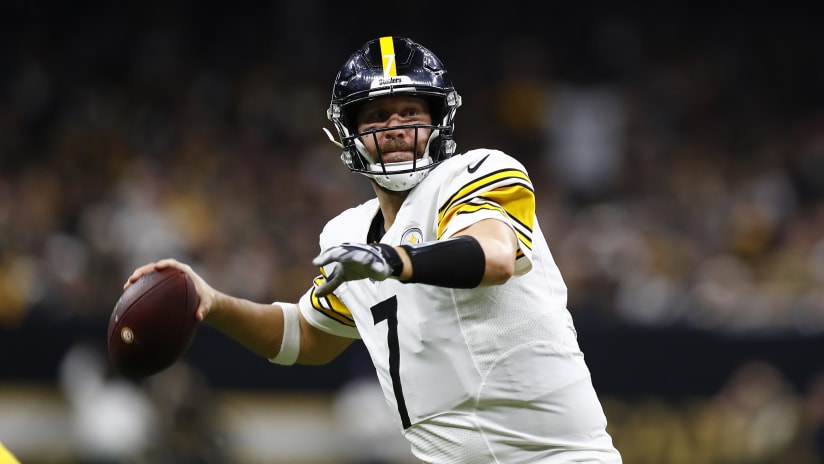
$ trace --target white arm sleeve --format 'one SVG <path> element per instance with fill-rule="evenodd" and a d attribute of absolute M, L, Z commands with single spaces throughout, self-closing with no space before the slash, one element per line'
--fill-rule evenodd
<path fill-rule="evenodd" d="M 283 331 L 283 337 L 279 353 L 274 357 L 269 359 L 270 362 L 282 365 L 293 365 L 297 360 L 300 349 L 300 325 L 298 308 L 296 304 L 288 303 L 276 302 L 282 309 L 284 322 Z"/>

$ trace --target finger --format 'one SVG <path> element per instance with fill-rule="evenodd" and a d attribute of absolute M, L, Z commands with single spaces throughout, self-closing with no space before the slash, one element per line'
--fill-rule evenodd
<path fill-rule="evenodd" d="M 195 317 L 197 321 L 202 321 L 208 316 L 210 307 L 211 307 L 211 302 L 206 300 L 205 298 L 201 298 L 197 310 L 196 308 Z"/>
<path fill-rule="evenodd" d="M 334 273 L 328 277 L 325 282 L 321 283 L 315 290 L 315 295 L 318 297 L 324 297 L 330 294 L 342 284 L 344 280 L 342 274 Z"/>
<path fill-rule="evenodd" d="M 155 269 L 162 269 L 170 267 L 176 267 L 185 270 L 184 268 L 185 266 L 174 258 L 166 258 L 162 259 L 155 263 Z"/>
<path fill-rule="evenodd" d="M 315 296 L 320 298 L 325 297 L 332 293 L 340 284 L 339 282 L 331 281 L 328 280 L 317 287 L 315 291 Z"/>
<path fill-rule="evenodd" d="M 337 247 L 332 247 L 322 252 L 318 256 L 313 259 L 312 264 L 318 266 L 322 266 L 338 260 L 345 251 L 341 248 Z"/>
<path fill-rule="evenodd" d="M 132 284 L 138 280 L 144 275 L 149 273 L 155 270 L 156 263 L 150 263 L 139 267 L 133 271 L 133 272 L 128 278 L 123 287 L 124 290 Z"/>
<path fill-rule="evenodd" d="M 139 267 L 131 274 L 123 286 L 124 290 L 130 286 L 144 275 L 154 271 L 170 267 L 177 267 L 184 270 L 182 264 L 176 260 L 171 258 L 166 258 L 153 263 L 149 263 Z"/>

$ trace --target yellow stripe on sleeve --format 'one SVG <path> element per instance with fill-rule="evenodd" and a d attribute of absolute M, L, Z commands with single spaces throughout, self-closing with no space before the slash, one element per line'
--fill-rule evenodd
<path fill-rule="evenodd" d="M 326 316 L 344 325 L 351 327 L 356 327 L 354 319 L 350 311 L 340 299 L 333 294 L 321 298 L 317 297 L 313 291 L 311 297 L 311 303 L 314 309 L 320 312 Z M 315 288 L 326 280 L 324 276 L 319 276 L 314 279 Z"/>
<path fill-rule="evenodd" d="M 502 206 L 508 215 L 514 222 L 514 227 L 519 239 L 527 248 L 532 249 L 532 239 L 531 239 L 535 216 L 535 196 L 532 190 L 525 188 L 521 185 L 513 185 L 495 189 L 480 195 L 480 197 Z"/>
<path fill-rule="evenodd" d="M 469 183 L 459 190 L 439 211 L 437 236 L 440 238 L 455 215 L 470 213 L 483 207 L 479 205 L 500 205 L 505 215 L 511 219 L 519 239 L 527 248 L 531 249 L 532 245 L 531 233 L 534 225 L 535 203 L 535 196 L 528 178 L 523 172 L 515 170 L 504 170 L 489 175 Z M 483 189 L 502 182 L 506 182 L 502 186 L 485 191 Z M 493 209 L 493 206 L 482 206 L 487 209 Z"/>
<path fill-rule="evenodd" d="M 532 186 L 527 175 L 522 171 L 511 169 L 500 170 L 469 182 L 457 191 L 439 210 L 439 222 L 442 222 L 443 217 L 448 210 L 456 204 L 465 200 L 473 193 L 488 187 L 498 182 L 507 181 L 511 183 L 521 183 Z"/>
<path fill-rule="evenodd" d="M 441 239 L 445 231 L 446 227 L 457 214 L 468 214 L 476 212 L 483 209 L 497 211 L 506 217 L 507 213 L 504 209 L 496 205 L 486 204 L 479 204 L 461 203 L 456 205 L 452 208 L 446 211 L 438 225 L 437 234 L 437 238 Z"/>

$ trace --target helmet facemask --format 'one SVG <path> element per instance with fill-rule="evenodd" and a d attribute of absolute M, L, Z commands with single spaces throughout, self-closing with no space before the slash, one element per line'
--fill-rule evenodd
<path fill-rule="evenodd" d="M 414 187 L 437 165 L 455 153 L 456 145 L 451 136 L 455 108 L 451 109 L 443 119 L 441 125 L 429 125 L 423 124 L 403 125 L 372 129 L 359 133 L 355 130 L 351 130 L 339 120 L 333 119 L 341 137 L 341 142 L 337 142 L 329 131 L 324 129 L 330 139 L 343 150 L 341 160 L 352 171 L 369 177 L 385 189 L 395 191 L 407 191 Z M 412 144 L 414 153 L 413 160 L 387 163 L 383 161 L 378 136 L 381 132 L 393 130 L 407 130 L 411 128 L 414 132 Z M 377 151 L 375 157 L 370 153 L 362 141 L 364 137 L 372 138 Z M 425 130 L 430 132 L 422 153 L 418 148 L 421 134 Z"/>

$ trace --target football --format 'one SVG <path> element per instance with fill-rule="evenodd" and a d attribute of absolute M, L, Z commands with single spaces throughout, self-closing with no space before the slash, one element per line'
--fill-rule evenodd
<path fill-rule="evenodd" d="M 108 353 L 113 366 L 126 377 L 139 378 L 150 376 L 164 370 L 183 356 L 193 340 L 197 329 L 195 314 L 199 301 L 193 281 L 185 272 L 175 268 L 165 268 L 144 275 L 125 290 L 115 305 L 108 324 Z"/>

